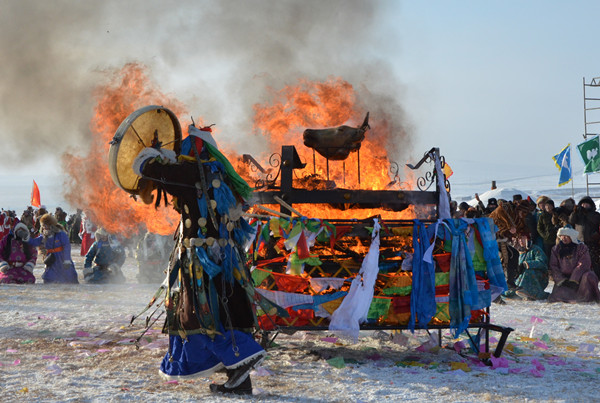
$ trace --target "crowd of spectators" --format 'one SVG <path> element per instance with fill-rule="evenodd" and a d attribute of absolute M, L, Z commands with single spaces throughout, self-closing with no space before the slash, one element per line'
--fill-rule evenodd
<path fill-rule="evenodd" d="M 557 208 L 553 199 L 546 196 L 539 196 L 535 202 L 530 198 L 523 199 L 520 194 L 514 195 L 512 200 L 489 198 L 485 206 L 476 193 L 475 198 L 477 204 L 472 206 L 465 202 L 459 204 L 451 202 L 453 218 L 468 218 L 491 217 L 498 228 L 497 235 L 499 250 L 509 289 L 496 302 L 502 303 L 503 298 L 519 298 L 529 300 L 547 300 L 551 302 L 600 302 L 600 291 L 598 287 L 598 279 L 600 275 L 600 213 L 596 211 L 596 206 L 591 197 L 585 196 L 576 204 L 573 198 L 562 200 Z M 551 293 L 545 292 L 550 280 L 554 281 L 554 285 Z"/>

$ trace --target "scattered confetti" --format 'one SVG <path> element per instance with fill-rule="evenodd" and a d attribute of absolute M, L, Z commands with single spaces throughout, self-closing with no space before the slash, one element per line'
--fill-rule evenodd
<path fill-rule="evenodd" d="M 471 368 L 469 367 L 467 363 L 463 362 L 451 362 L 451 369 L 452 371 L 457 370 L 461 370 L 465 372 L 471 372 Z"/>
<path fill-rule="evenodd" d="M 509 364 L 507 359 L 503 357 L 496 357 L 492 355 L 490 359 L 492 363 L 492 369 L 503 368 L 508 368 Z"/>
<path fill-rule="evenodd" d="M 341 368 L 339 369 L 346 367 L 345 362 L 343 357 L 335 357 L 328 360 L 327 361 L 328 364 L 336 368 Z"/>

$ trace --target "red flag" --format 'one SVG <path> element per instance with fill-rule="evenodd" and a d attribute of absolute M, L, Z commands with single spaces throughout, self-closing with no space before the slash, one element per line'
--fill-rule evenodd
<path fill-rule="evenodd" d="M 39 208 L 41 206 L 39 189 L 37 184 L 34 179 L 31 195 L 31 206 Z"/>

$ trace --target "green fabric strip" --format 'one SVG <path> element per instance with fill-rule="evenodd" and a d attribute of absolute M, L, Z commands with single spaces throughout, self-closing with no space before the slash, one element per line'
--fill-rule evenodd
<path fill-rule="evenodd" d="M 229 178 L 230 179 L 235 190 L 240 196 L 246 200 L 248 200 L 252 194 L 253 190 L 248 184 L 235 170 L 231 164 L 225 156 L 215 147 L 209 143 L 205 141 L 203 146 L 207 147 L 209 153 L 216 159 L 223 164 L 224 167 Z"/>
<path fill-rule="evenodd" d="M 374 298 L 369 308 L 367 316 L 367 320 L 377 320 L 381 317 L 386 318 L 391 304 L 391 300 L 386 298 L 387 299 L 379 298 Z"/>

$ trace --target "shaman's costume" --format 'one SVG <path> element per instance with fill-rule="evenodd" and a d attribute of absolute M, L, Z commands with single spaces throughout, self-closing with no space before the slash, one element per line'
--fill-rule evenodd
<path fill-rule="evenodd" d="M 241 216 L 244 199 L 250 195 L 251 189 L 219 151 L 207 128 L 202 131 L 190 125 L 188 137 L 183 141 L 179 157 L 172 150 L 152 148 L 143 149 L 135 160 L 132 170 L 146 182 L 145 193 L 158 187 L 158 195 L 165 191 L 173 196 L 174 207 L 181 215 L 174 252 L 168 269 L 168 286 L 165 304 L 167 317 L 164 329 L 170 336 L 170 347 L 160 366 L 160 374 L 169 380 L 209 375 L 225 367 L 230 379 L 223 385 L 212 385 L 211 390 L 220 392 L 251 393 L 250 370 L 264 358 L 265 352 L 249 332 L 256 326 L 256 317 L 251 301 L 254 291 L 249 273 L 244 263 L 244 245 L 254 231 Z"/>
<path fill-rule="evenodd" d="M 12 231 L 0 241 L 0 283 L 12 283 L 14 284 L 35 283 L 35 277 L 33 273 L 37 258 L 37 249 L 27 243 L 30 237 L 30 233 L 28 227 L 22 223 L 18 223 Z"/>

